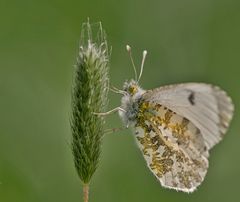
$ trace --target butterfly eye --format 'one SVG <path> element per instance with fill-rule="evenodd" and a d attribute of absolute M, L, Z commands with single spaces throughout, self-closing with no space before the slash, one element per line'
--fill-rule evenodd
<path fill-rule="evenodd" d="M 134 95 L 138 90 L 136 86 L 130 86 L 129 89 L 129 93 L 132 95 Z"/>

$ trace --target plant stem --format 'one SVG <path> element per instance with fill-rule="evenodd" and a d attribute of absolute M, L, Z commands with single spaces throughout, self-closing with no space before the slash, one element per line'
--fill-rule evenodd
<path fill-rule="evenodd" d="M 84 184 L 83 187 L 83 200 L 84 202 L 88 202 L 89 200 L 89 184 Z"/>

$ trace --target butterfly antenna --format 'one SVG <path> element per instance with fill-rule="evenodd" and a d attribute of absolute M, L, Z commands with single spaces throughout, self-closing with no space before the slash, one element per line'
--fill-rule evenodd
<path fill-rule="evenodd" d="M 135 80 L 137 80 L 137 74 L 136 67 L 134 63 L 131 51 L 131 47 L 128 45 L 126 45 L 126 48 L 129 54 L 130 58 L 134 71 L 135 76 Z"/>
<path fill-rule="evenodd" d="M 146 49 L 145 51 L 144 49 L 143 54 L 141 66 L 140 73 L 137 81 L 138 83 L 142 75 L 144 65 L 147 53 Z"/>

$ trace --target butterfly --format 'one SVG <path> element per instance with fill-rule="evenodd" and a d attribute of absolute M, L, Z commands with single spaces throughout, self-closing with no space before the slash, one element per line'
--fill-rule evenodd
<path fill-rule="evenodd" d="M 137 143 L 146 161 L 148 167 L 160 182 L 163 187 L 185 192 L 193 192 L 203 181 L 206 175 L 208 167 L 209 150 L 221 140 L 226 132 L 233 115 L 234 107 L 231 99 L 226 93 L 218 87 L 210 84 L 200 83 L 187 83 L 164 86 L 151 90 L 144 90 L 138 84 L 142 74 L 144 63 L 147 54 L 144 50 L 140 73 L 138 79 L 136 69 L 131 54 L 131 48 L 127 44 L 127 48 L 135 71 L 135 79 L 124 83 L 123 90 L 116 89 L 112 89 L 114 92 L 122 94 L 121 106 L 102 114 L 107 114 L 118 111 L 121 118 L 126 127 L 133 127 Z"/>

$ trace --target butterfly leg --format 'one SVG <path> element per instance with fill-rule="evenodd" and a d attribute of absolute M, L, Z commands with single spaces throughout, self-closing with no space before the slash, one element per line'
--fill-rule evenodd
<path fill-rule="evenodd" d="M 118 127 L 120 128 L 116 128 L 106 129 L 104 132 L 104 134 L 107 134 L 116 132 L 121 131 L 128 128 L 123 127 Z"/>
<path fill-rule="evenodd" d="M 107 115 L 120 111 L 127 112 L 125 110 L 120 107 L 117 107 L 109 111 L 100 113 L 93 112 L 94 115 L 103 116 Z"/>
<path fill-rule="evenodd" d="M 125 95 L 126 93 L 126 92 L 117 88 L 113 86 L 108 88 L 111 90 L 109 91 L 111 91 L 118 94 Z"/>

